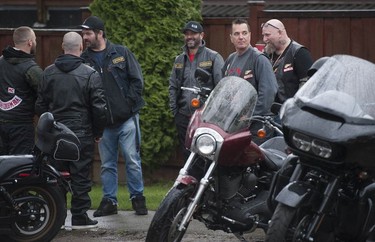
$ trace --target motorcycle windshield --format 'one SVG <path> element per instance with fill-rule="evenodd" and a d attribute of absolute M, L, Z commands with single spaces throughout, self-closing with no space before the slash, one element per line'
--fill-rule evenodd
<path fill-rule="evenodd" d="M 367 125 L 375 124 L 375 81 L 374 77 L 375 69 L 375 65 L 365 60 L 356 57 L 345 55 L 336 55 L 329 58 L 324 64 L 307 82 L 295 95 L 295 103 L 301 108 L 309 108 L 324 112 L 342 118 L 347 123 Z"/>
<path fill-rule="evenodd" d="M 233 133 L 248 128 L 250 123 L 250 117 L 252 116 L 257 100 L 257 93 L 254 87 L 247 81 L 239 77 L 234 76 L 230 76 L 222 79 L 214 89 L 207 100 L 202 113 L 202 119 L 204 122 L 213 124 L 218 126 L 227 133 Z"/>

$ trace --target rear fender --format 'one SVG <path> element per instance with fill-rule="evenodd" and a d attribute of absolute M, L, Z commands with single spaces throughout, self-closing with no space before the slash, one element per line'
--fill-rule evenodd
<path fill-rule="evenodd" d="M 306 183 L 300 182 L 296 181 L 298 182 L 293 182 L 284 187 L 276 197 L 275 200 L 280 203 L 281 203 L 290 207 L 296 208 L 301 206 L 301 204 L 302 204 L 306 205 L 305 201 L 307 201 L 311 198 L 313 191 L 312 187 Z"/>

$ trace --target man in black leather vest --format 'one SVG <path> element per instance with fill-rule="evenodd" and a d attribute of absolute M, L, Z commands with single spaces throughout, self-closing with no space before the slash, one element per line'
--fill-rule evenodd
<path fill-rule="evenodd" d="M 37 64 L 34 59 L 37 44 L 36 40 L 36 36 L 33 30 L 25 25 L 16 29 L 13 34 L 14 47 L 8 46 L 3 50 L 0 59 L 0 136 L 2 140 L 3 147 L 3 154 L 9 155 L 20 154 L 31 154 L 34 144 L 34 107 L 37 95 L 38 82 L 42 79 L 43 70 Z"/>
<path fill-rule="evenodd" d="M 263 40 L 266 45 L 265 50 L 271 61 L 276 78 L 279 86 L 277 95 L 275 101 L 282 103 L 287 99 L 293 97 L 299 88 L 300 82 L 307 77 L 307 71 L 311 66 L 313 62 L 310 51 L 305 47 L 288 37 L 286 29 L 282 22 L 276 19 L 272 19 L 261 25 Z"/>

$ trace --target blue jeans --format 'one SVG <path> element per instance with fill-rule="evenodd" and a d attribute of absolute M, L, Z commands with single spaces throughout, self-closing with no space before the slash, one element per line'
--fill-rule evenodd
<path fill-rule="evenodd" d="M 101 177 L 103 192 L 103 197 L 111 200 L 117 204 L 118 180 L 118 173 L 117 169 L 119 148 L 125 161 L 126 176 L 128 189 L 130 194 L 130 198 L 143 194 L 144 189 L 142 171 L 140 153 L 140 139 L 139 114 L 136 114 L 121 125 L 114 127 L 109 127 L 105 128 L 101 141 L 99 143 L 99 152 L 101 160 Z"/>

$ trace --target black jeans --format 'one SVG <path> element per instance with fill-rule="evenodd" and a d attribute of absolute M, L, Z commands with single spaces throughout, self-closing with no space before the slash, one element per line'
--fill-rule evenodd
<path fill-rule="evenodd" d="M 185 144 L 185 140 L 187 129 L 190 119 L 190 117 L 179 113 L 177 113 L 175 117 L 175 123 L 177 131 L 178 138 L 183 156 L 184 160 L 186 160 L 190 154 L 190 151 L 186 149 Z"/>
<path fill-rule="evenodd" d="M 0 122 L 0 134 L 2 146 L 2 154 L 5 155 L 31 154 L 34 146 L 34 142 L 35 136 L 34 127 L 33 123 L 16 123 Z"/>
<path fill-rule="evenodd" d="M 91 190 L 92 184 L 91 175 L 90 173 L 93 162 L 94 152 L 94 141 L 93 137 L 79 137 L 80 143 L 81 141 L 80 160 L 78 161 L 54 161 L 53 164 L 58 170 L 63 171 L 70 171 L 71 181 L 72 194 L 71 205 L 71 212 L 73 216 L 85 214 L 91 207 L 91 200 L 89 194 Z"/>

